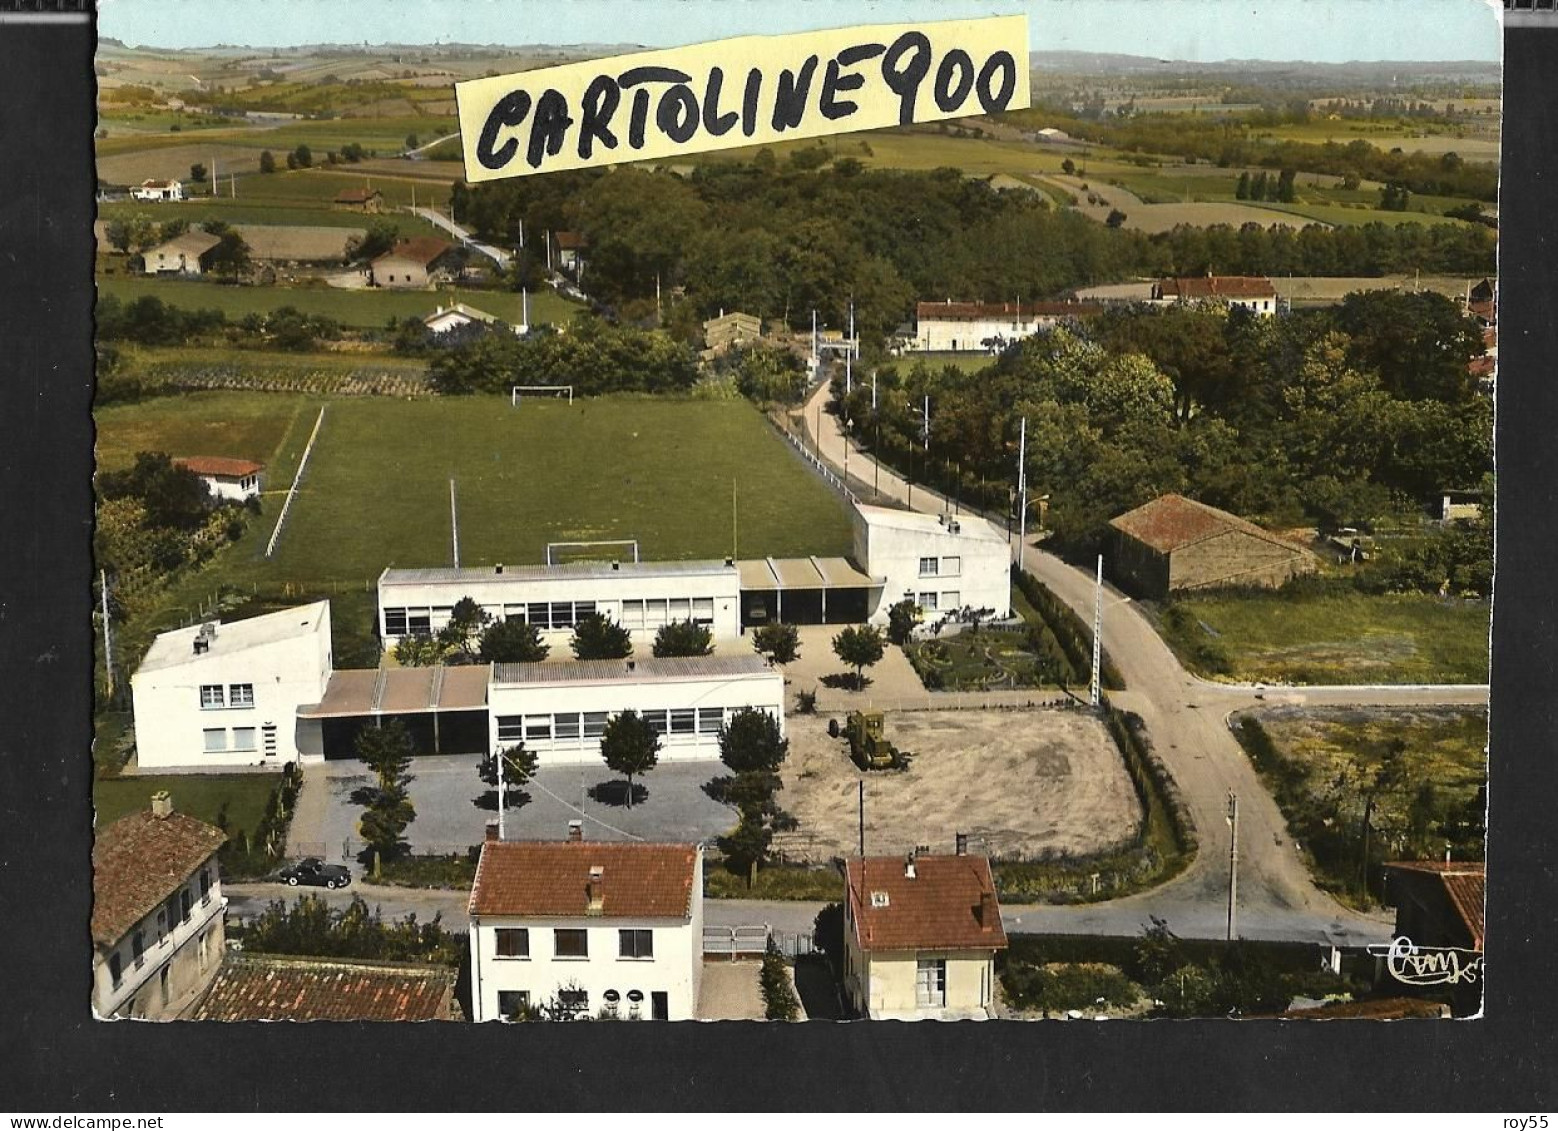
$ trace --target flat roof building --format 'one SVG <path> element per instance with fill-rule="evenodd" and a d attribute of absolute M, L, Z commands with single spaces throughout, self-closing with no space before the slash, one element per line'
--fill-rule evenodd
<path fill-rule="evenodd" d="M 1000 618 L 1010 615 L 1010 550 L 1007 535 L 985 519 L 971 515 L 928 514 L 858 504 L 854 518 L 855 560 L 867 563 L 872 577 L 881 578 L 879 596 L 866 618 L 874 623 L 886 623 L 892 605 L 912 598 L 928 620 L 935 620 L 966 609 L 989 609 L 986 615 Z"/>

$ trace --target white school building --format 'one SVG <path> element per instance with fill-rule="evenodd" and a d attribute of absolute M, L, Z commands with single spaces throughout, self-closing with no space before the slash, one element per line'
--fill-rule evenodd
<path fill-rule="evenodd" d="M 854 552 L 857 560 L 869 563 L 870 574 L 881 579 L 880 596 L 869 619 L 873 623 L 886 623 L 892 605 L 910 598 L 923 609 L 924 619 L 931 622 L 966 608 L 992 610 L 988 615 L 998 618 L 1010 616 L 1010 551 L 1006 534 L 979 516 L 935 515 L 859 504 L 854 519 Z"/>
<path fill-rule="evenodd" d="M 784 687 L 782 673 L 755 654 L 746 655 L 534 663 L 493 665 L 488 690 L 491 750 L 523 742 L 527 750 L 536 754 L 541 765 L 594 764 L 601 760 L 600 740 L 609 717 L 628 709 L 639 713 L 661 737 L 661 761 L 709 760 L 719 758 L 718 731 L 738 711 L 752 707 L 770 712 L 784 732 Z"/>
<path fill-rule="evenodd" d="M 320 702 L 332 672 L 330 609 L 323 601 L 231 623 L 207 622 L 158 635 L 131 680 L 138 767 L 225 767 L 262 763 L 280 765 L 318 749 L 317 726 L 298 718 L 299 706 Z"/>
<path fill-rule="evenodd" d="M 495 619 L 519 619 L 537 627 L 544 642 L 565 647 L 579 619 L 597 613 L 629 629 L 635 644 L 650 644 L 659 628 L 668 623 L 691 620 L 708 628 L 715 639 L 731 639 L 740 636 L 739 607 L 740 575 L 734 562 L 702 560 L 675 562 L 589 562 L 422 569 L 385 569 L 378 581 L 379 631 L 385 648 L 393 648 L 404 636 L 435 633 L 447 625 L 454 603 L 469 596 Z"/>

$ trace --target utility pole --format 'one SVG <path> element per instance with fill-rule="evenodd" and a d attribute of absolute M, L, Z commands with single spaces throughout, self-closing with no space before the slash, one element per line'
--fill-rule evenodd
<path fill-rule="evenodd" d="M 1020 518 L 1019 523 L 1019 538 L 1016 555 L 1016 561 L 1019 566 L 1026 543 L 1027 492 L 1026 469 L 1026 417 L 1022 417 L 1020 426 L 1018 484 Z"/>
<path fill-rule="evenodd" d="M 455 480 L 451 477 L 450 485 L 451 532 L 452 538 L 453 564 L 454 568 L 458 569 L 460 564 L 456 502 L 456 495 Z"/>
<path fill-rule="evenodd" d="M 1227 940 L 1232 941 L 1237 938 L 1237 881 L 1238 859 L 1238 800 L 1236 792 L 1229 790 L 1227 820 L 1231 830 L 1229 887 L 1228 892 L 1227 927 Z"/>
<path fill-rule="evenodd" d="M 737 558 L 738 536 L 737 484 L 737 479 L 733 477 L 732 484 L 732 559 Z"/>
<path fill-rule="evenodd" d="M 523 286 L 522 291 L 522 326 L 527 332 L 529 328 L 528 288 Z"/>
<path fill-rule="evenodd" d="M 107 697 L 111 700 L 114 693 L 114 673 L 108 592 L 106 580 L 106 570 L 100 569 L 101 613 L 102 617 Z"/>
<path fill-rule="evenodd" d="M 501 843 L 505 838 L 505 775 L 504 771 L 505 751 L 500 747 L 494 752 L 497 760 L 497 796 L 498 818 L 498 839 Z"/>
<path fill-rule="evenodd" d="M 852 297 L 849 303 L 848 315 L 849 319 L 849 340 L 846 344 L 845 358 L 846 362 L 846 397 L 852 393 L 852 360 L 855 355 L 855 326 L 854 307 Z"/>
<path fill-rule="evenodd" d="M 864 780 L 860 779 L 857 783 L 858 787 L 858 804 L 859 854 L 863 861 L 865 855 L 865 823 L 864 819 L 865 797 Z"/>
<path fill-rule="evenodd" d="M 842 437 L 844 445 L 843 468 L 843 483 L 845 491 L 849 491 L 848 464 L 848 458 L 850 447 L 850 433 L 853 423 L 852 418 L 845 420 L 845 427 Z"/>
<path fill-rule="evenodd" d="M 1102 606 L 1103 556 L 1099 554 L 1097 560 L 1097 569 L 1095 583 L 1095 602 L 1093 632 L 1092 664 L 1090 690 L 1090 704 L 1096 711 L 1101 705 L 1101 616 Z"/>

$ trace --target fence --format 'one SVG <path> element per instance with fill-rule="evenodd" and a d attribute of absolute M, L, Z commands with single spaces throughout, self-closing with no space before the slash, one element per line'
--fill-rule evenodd
<path fill-rule="evenodd" d="M 867 711 L 914 712 L 956 710 L 1013 710 L 1063 708 L 1086 708 L 1087 704 L 1075 696 L 1064 692 L 1047 689 L 952 692 L 942 691 L 903 696 L 875 696 L 868 693 L 841 691 L 818 687 L 816 713 Z"/>
<path fill-rule="evenodd" d="M 782 430 L 784 435 L 807 464 L 827 483 L 842 493 L 849 502 L 859 504 L 859 499 L 849 487 L 832 468 L 807 448 L 803 440 L 787 428 Z"/>
<path fill-rule="evenodd" d="M 308 441 L 286 498 L 264 553 L 265 559 L 271 557 L 304 476 L 308 461 L 324 419 L 327 406 L 322 406 Z"/>
<path fill-rule="evenodd" d="M 726 957 L 732 962 L 740 958 L 762 957 L 770 940 L 788 957 L 797 958 L 811 954 L 815 950 L 812 933 L 806 932 L 788 932 L 775 930 L 768 925 L 727 926 L 706 924 L 703 929 L 703 953 L 705 957 L 713 956 Z"/>

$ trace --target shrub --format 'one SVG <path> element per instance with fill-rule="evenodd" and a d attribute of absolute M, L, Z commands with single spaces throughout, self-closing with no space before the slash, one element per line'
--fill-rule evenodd
<path fill-rule="evenodd" d="M 800 1019 L 800 1004 L 789 975 L 787 965 L 775 942 L 770 937 L 762 963 L 760 978 L 760 989 L 764 1003 L 766 1020 L 793 1021 Z"/>

